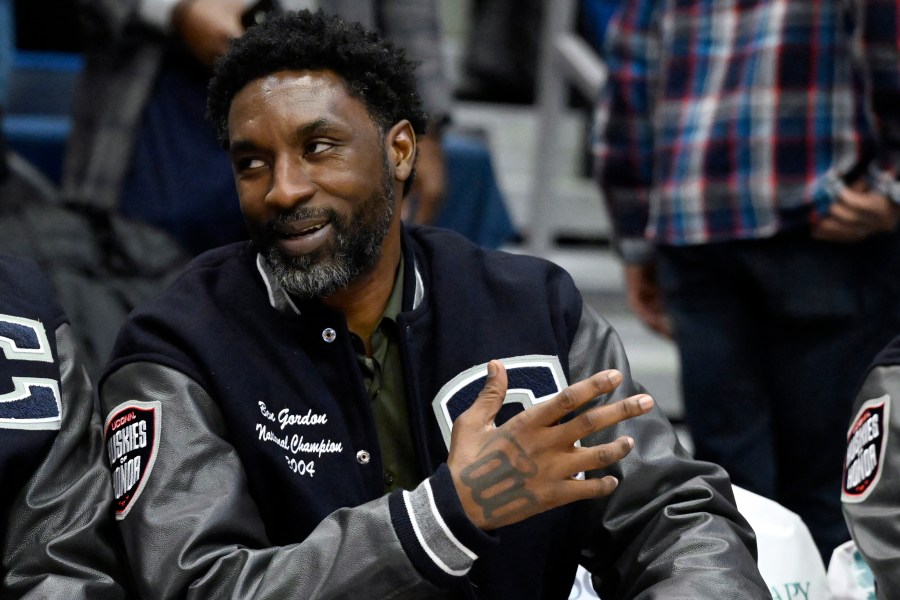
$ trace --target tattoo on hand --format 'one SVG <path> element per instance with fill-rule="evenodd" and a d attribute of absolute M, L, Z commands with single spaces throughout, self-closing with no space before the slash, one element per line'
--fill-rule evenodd
<path fill-rule="evenodd" d="M 537 466 L 512 436 L 507 434 L 502 436 L 508 443 L 514 453 L 512 457 L 503 450 L 497 449 L 484 454 L 460 473 L 460 481 L 470 489 L 474 502 L 482 509 L 485 520 L 491 520 L 499 513 L 513 513 L 538 505 L 537 497 L 525 487 L 525 483 L 537 474 Z"/>

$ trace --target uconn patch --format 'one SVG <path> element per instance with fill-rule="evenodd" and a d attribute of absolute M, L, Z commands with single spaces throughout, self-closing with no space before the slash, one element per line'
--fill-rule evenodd
<path fill-rule="evenodd" d="M 520 412 L 534 405 L 552 398 L 567 386 L 566 379 L 557 356 L 543 355 L 528 355 L 500 360 L 506 368 L 508 379 L 508 388 L 504 402 L 495 420 L 495 425 L 501 425 Z M 487 379 L 487 362 L 470 368 L 455 377 L 443 386 L 433 401 L 433 408 L 444 438 L 445 443 L 449 449 L 453 422 L 475 402 Z"/>
<path fill-rule="evenodd" d="M 0 428 L 58 430 L 61 422 L 61 407 L 58 372 L 54 363 L 49 341 L 43 324 L 38 321 L 4 314 L 0 314 L 0 349 L 5 360 L 0 360 Z M 53 375 L 45 377 L 28 375 Z"/>
<path fill-rule="evenodd" d="M 876 487 L 883 471 L 882 466 L 887 445 L 890 399 L 887 394 L 879 398 L 867 401 L 860 408 L 853 420 L 847 436 L 848 444 L 844 466 L 842 494 L 842 501 L 849 503 L 863 502 Z"/>
<path fill-rule="evenodd" d="M 132 401 L 121 404 L 112 411 L 106 421 L 104 430 L 107 451 L 112 474 L 115 514 L 117 520 L 124 519 L 140 495 L 150 475 L 157 455 L 160 434 L 161 406 L 160 402 L 148 402 Z"/>

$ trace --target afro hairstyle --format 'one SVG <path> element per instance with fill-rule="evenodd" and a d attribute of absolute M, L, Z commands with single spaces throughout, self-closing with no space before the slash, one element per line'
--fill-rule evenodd
<path fill-rule="evenodd" d="M 364 29 L 360 24 L 347 22 L 319 11 L 300 10 L 278 14 L 248 28 L 242 36 L 233 41 L 228 53 L 219 60 L 208 88 L 207 112 L 221 144 L 228 148 L 228 114 L 234 96 L 250 82 L 281 70 L 331 70 L 346 81 L 348 93 L 363 102 L 376 124 L 384 131 L 403 119 L 408 119 L 417 133 L 424 132 L 427 119 L 422 107 L 414 76 L 415 63 L 407 59 L 404 51 L 383 40 L 375 33 Z"/>

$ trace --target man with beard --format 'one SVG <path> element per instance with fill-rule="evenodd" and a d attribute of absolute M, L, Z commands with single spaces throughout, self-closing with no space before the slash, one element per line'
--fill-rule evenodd
<path fill-rule="evenodd" d="M 546 261 L 479 249 L 452 232 L 401 224 L 396 205 L 413 176 L 417 135 L 426 124 L 405 54 L 358 26 L 306 11 L 273 18 L 243 35 L 219 64 L 209 90 L 209 114 L 231 156 L 240 203 L 253 240 L 202 254 L 163 296 L 134 313 L 123 329 L 99 388 L 113 478 L 115 509 L 142 597 L 369 598 L 567 598 L 578 562 L 590 570 L 604 597 L 768 598 L 755 564 L 753 533 L 735 508 L 727 476 L 716 466 L 691 460 L 652 401 L 632 379 L 617 335 L 581 299 L 568 274 Z"/>

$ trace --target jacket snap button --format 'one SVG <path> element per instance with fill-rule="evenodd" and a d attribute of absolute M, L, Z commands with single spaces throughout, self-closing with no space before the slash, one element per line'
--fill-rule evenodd
<path fill-rule="evenodd" d="M 364 450 L 359 450 L 356 455 L 357 460 L 360 464 L 365 465 L 370 462 L 370 456 L 369 452 Z"/>
<path fill-rule="evenodd" d="M 322 335 L 323 340 L 328 343 L 332 343 L 336 338 L 336 331 L 331 328 L 327 328 L 323 330 Z"/>

